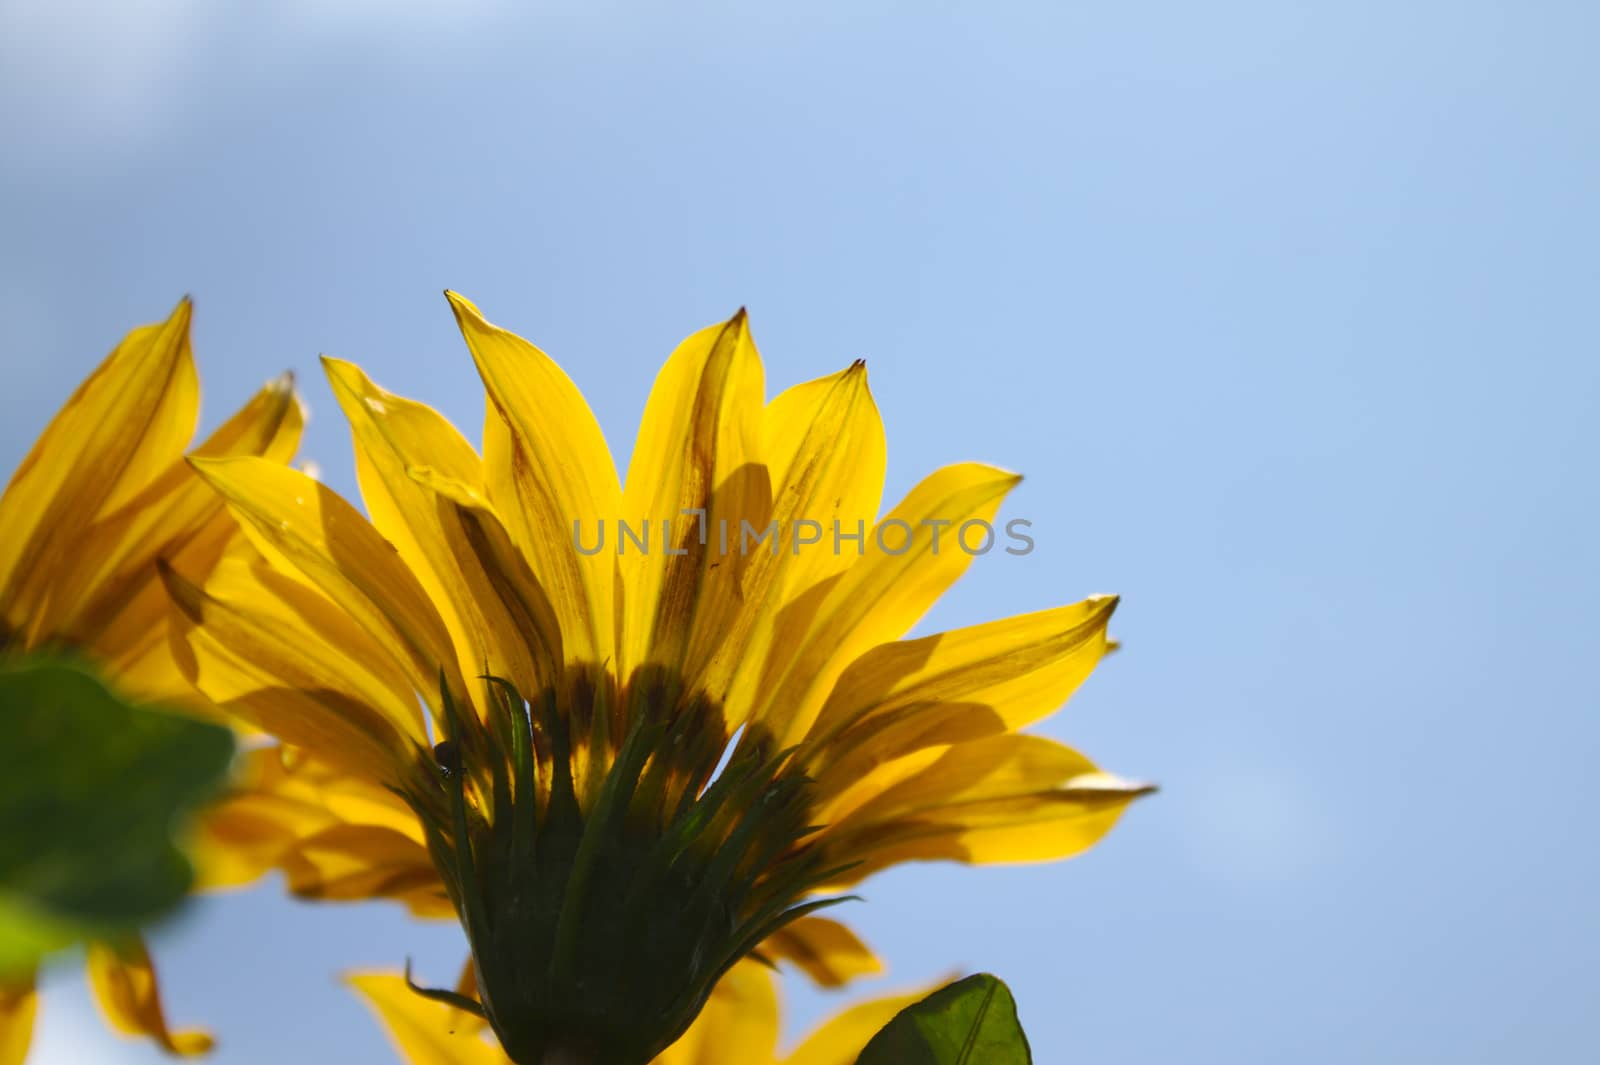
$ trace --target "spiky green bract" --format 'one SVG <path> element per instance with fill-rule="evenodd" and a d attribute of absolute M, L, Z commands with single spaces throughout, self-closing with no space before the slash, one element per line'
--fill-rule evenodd
<path fill-rule="evenodd" d="M 768 936 L 800 916 L 841 900 L 806 897 L 839 870 L 824 868 L 799 845 L 813 830 L 808 821 L 810 781 L 760 737 L 744 735 L 720 775 L 715 771 L 729 742 L 720 706 L 681 695 L 679 684 L 661 671 L 640 670 L 618 700 L 604 683 L 581 673 L 564 688 L 526 699 L 504 680 L 486 677 L 492 713 L 482 722 L 444 695 L 450 734 L 429 792 L 407 796 L 422 818 L 431 848 L 470 940 L 484 1015 L 514 1063 L 538 1065 L 554 1054 L 595 1065 L 644 1065 L 684 1033 L 725 971 Z"/>

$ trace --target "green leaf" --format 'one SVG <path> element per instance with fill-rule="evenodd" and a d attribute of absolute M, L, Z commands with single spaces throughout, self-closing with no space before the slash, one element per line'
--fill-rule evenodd
<path fill-rule="evenodd" d="M 192 869 L 172 838 L 184 816 L 216 791 L 233 755 L 233 737 L 227 728 L 126 702 L 77 664 L 59 659 L 29 658 L 0 662 L 0 736 L 5 737 L 4 766 L 0 768 L 0 974 L 27 970 L 45 953 L 84 938 L 112 938 L 152 921 L 176 905 L 191 887 Z"/>
<path fill-rule="evenodd" d="M 946 986 L 899 1013 L 869 1042 L 857 1060 L 857 1065 L 1031 1065 L 1031 1052 L 1017 1018 L 1014 1000 L 1004 982 L 989 974 L 978 974 Z"/>

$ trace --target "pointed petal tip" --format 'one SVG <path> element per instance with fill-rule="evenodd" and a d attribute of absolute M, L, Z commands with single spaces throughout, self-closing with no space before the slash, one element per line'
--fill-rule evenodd
<path fill-rule="evenodd" d="M 459 327 L 465 328 L 469 323 L 491 329 L 499 329 L 487 320 L 475 303 L 461 294 L 447 288 L 444 293 L 456 318 Z"/>
<path fill-rule="evenodd" d="M 1097 771 L 1078 775 L 1066 781 L 1064 786 L 1066 790 L 1073 793 L 1111 797 L 1126 797 L 1129 801 L 1156 793 L 1160 787 L 1152 782 L 1130 780 L 1105 771 Z"/>
<path fill-rule="evenodd" d="M 215 486 L 226 477 L 226 470 L 258 462 L 269 467 L 274 465 L 267 460 L 252 455 L 230 455 L 208 456 L 190 454 L 183 457 L 189 466 L 201 477 Z"/>
<path fill-rule="evenodd" d="M 365 381 L 365 375 L 355 363 L 325 354 L 319 357 L 325 376 L 332 387 L 353 392 L 359 391 L 361 383 Z"/>
<path fill-rule="evenodd" d="M 996 482 L 1003 483 L 1007 490 L 1023 480 L 1023 474 L 990 463 L 977 461 L 957 462 L 945 470 L 961 469 L 971 474 L 981 474 L 986 479 L 992 478 Z"/>
<path fill-rule="evenodd" d="M 193 299 L 191 295 L 185 293 L 177 303 L 166 319 L 167 323 L 181 323 L 186 330 L 192 320 L 193 310 Z"/>

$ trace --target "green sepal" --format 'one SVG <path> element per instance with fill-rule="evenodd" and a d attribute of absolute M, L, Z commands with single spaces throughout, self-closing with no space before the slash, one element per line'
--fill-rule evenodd
<path fill-rule="evenodd" d="M 453 990 L 434 988 L 428 988 L 418 985 L 412 978 L 412 960 L 408 957 L 405 964 L 404 977 L 408 989 L 422 997 L 449 1005 L 483 1019 L 487 1019 L 487 1015 L 478 1001 Z"/>

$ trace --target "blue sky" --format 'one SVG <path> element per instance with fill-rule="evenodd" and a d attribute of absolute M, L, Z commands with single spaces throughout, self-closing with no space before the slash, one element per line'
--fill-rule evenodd
<path fill-rule="evenodd" d="M 314 415 L 304 449 L 337 489 L 353 491 L 349 443 L 314 358 L 323 351 L 360 362 L 386 387 L 430 401 L 475 436 L 482 396 L 439 290 L 454 287 L 558 357 L 590 398 L 621 462 L 658 363 L 682 336 L 748 305 L 773 389 L 866 359 L 888 432 L 890 497 L 947 461 L 983 459 L 1027 474 L 1004 514 L 1035 522 L 1035 552 L 982 559 L 922 627 L 928 632 L 1115 590 L 1125 647 L 1043 731 L 1162 789 L 1089 856 L 1053 867 L 904 869 L 871 881 L 851 917 L 893 963 L 886 987 L 982 967 L 1011 982 L 1041 1062 L 1506 1062 L 1573 1059 L 1600 1040 L 1596 851 L 1597 434 L 1600 130 L 1595 8 L 1579 3 L 534 4 L 309 3 L 228 12 L 203 3 L 10 3 L 0 11 L 0 352 L 0 465 L 13 465 L 56 406 L 123 331 L 192 292 L 208 424 L 286 366 L 298 370 Z M 219 1030 L 218 1065 L 395 1060 L 337 971 L 417 961 L 443 982 L 462 957 L 458 932 L 412 924 L 391 909 L 292 905 L 272 886 L 206 901 L 157 940 L 172 1015 Z M 43 1007 L 40 1065 L 159 1061 L 102 1033 L 80 986 L 62 970 Z M 794 1025 L 817 1019 L 832 1000 L 796 993 Z"/>

